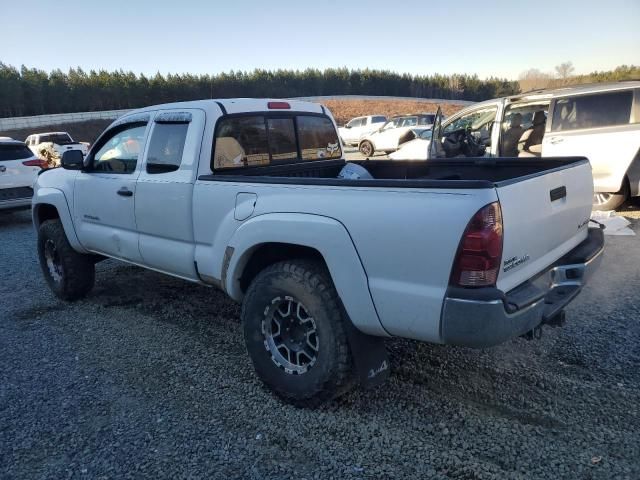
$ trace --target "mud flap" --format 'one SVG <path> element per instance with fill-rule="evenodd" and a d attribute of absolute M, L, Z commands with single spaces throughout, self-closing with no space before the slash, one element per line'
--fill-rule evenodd
<path fill-rule="evenodd" d="M 369 335 L 363 333 L 354 326 L 350 320 L 346 322 L 347 326 L 347 335 L 355 368 L 360 384 L 367 389 L 375 388 L 383 383 L 389 378 L 390 372 L 390 364 L 383 338 Z"/>

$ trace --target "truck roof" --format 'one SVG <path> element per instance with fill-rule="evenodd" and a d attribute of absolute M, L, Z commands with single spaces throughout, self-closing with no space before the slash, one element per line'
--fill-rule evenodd
<path fill-rule="evenodd" d="M 201 109 L 208 113 L 217 114 L 221 105 L 228 114 L 236 113 L 253 112 L 260 112 L 279 109 L 269 108 L 269 103 L 274 102 L 284 102 L 290 105 L 290 109 L 282 109 L 282 111 L 300 111 L 316 113 L 326 113 L 327 109 L 320 104 L 306 101 L 271 98 L 228 98 L 224 99 L 211 99 L 169 103 L 146 107 L 128 112 L 125 116 L 164 109 L 196 108 Z"/>
<path fill-rule="evenodd" d="M 68 132 L 64 131 L 55 131 L 51 132 L 42 132 L 34 133 L 28 136 L 37 135 L 55 135 L 64 134 L 69 135 Z"/>

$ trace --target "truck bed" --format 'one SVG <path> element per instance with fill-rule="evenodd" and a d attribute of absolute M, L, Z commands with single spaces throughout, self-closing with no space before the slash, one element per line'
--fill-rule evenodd
<path fill-rule="evenodd" d="M 338 178 L 338 174 L 347 162 L 343 160 L 319 161 L 295 164 L 233 169 L 200 176 L 200 180 L 260 183 L 314 185 L 415 188 L 462 188 L 467 189 L 500 187 L 589 161 L 583 157 L 563 157 L 561 158 L 525 159 L 519 158 L 486 158 L 438 159 L 423 161 L 368 160 L 351 162 L 365 167 L 374 178 L 373 180 L 351 180 Z"/>

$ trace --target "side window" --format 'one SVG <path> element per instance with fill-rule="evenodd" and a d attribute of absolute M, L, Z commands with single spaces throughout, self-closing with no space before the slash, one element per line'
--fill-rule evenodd
<path fill-rule="evenodd" d="M 507 106 L 504 113 L 501 127 L 500 146 L 500 154 L 503 156 L 514 157 L 519 156 L 523 150 L 530 153 L 540 154 L 542 141 L 545 132 L 546 118 L 549 106 L 547 103 L 519 105 L 518 103 Z"/>
<path fill-rule="evenodd" d="M 101 146 L 92 159 L 90 170 L 96 172 L 103 172 L 125 174 L 129 174 L 135 171 L 139 155 L 142 149 L 146 124 L 135 123 L 126 125 L 120 128 L 111 136 L 101 142 Z"/>
<path fill-rule="evenodd" d="M 293 118 L 267 118 L 268 133 L 269 151 L 271 155 L 271 161 L 274 162 L 294 160 L 298 158 L 298 152 Z"/>
<path fill-rule="evenodd" d="M 215 142 L 214 169 L 267 165 L 269 161 L 269 153 L 264 116 L 248 116 L 244 117 L 229 118 L 221 120 L 217 129 Z"/>
<path fill-rule="evenodd" d="M 555 104 L 551 128 L 552 132 L 603 127 L 629 124 L 630 120 L 633 92 L 628 91 L 605 93 L 593 95 L 583 95 L 575 97 L 558 99 Z"/>
<path fill-rule="evenodd" d="M 386 117 L 382 116 L 374 116 L 372 119 L 372 123 L 382 123 L 386 122 Z"/>
<path fill-rule="evenodd" d="M 342 154 L 336 130 L 328 117 L 306 116 L 302 115 L 297 117 L 298 134 L 302 159 L 307 160 L 328 159 L 341 158 Z"/>
<path fill-rule="evenodd" d="M 158 174 L 172 172 L 178 170 L 182 161 L 182 157 L 189 123 L 156 123 L 151 136 L 147 157 L 146 170 L 149 174 Z"/>

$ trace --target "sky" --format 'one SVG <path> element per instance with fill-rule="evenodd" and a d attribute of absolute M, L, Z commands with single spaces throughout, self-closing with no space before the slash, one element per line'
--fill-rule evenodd
<path fill-rule="evenodd" d="M 535 68 L 549 72 L 563 61 L 572 61 L 577 73 L 611 69 L 621 64 L 640 64 L 640 0 L 470 1 L 389 0 L 349 1 L 236 0 L 221 2 L 213 0 L 96 0 L 23 0 L 19 2 L 0 0 L 1 17 L 17 19 L 0 23 L 0 62 L 18 67 L 23 64 L 49 71 L 56 68 L 119 69 L 152 75 L 156 73 L 218 73 L 231 70 L 328 68 L 336 67 L 383 69 L 412 74 L 466 73 L 515 79 L 526 69 Z"/>

